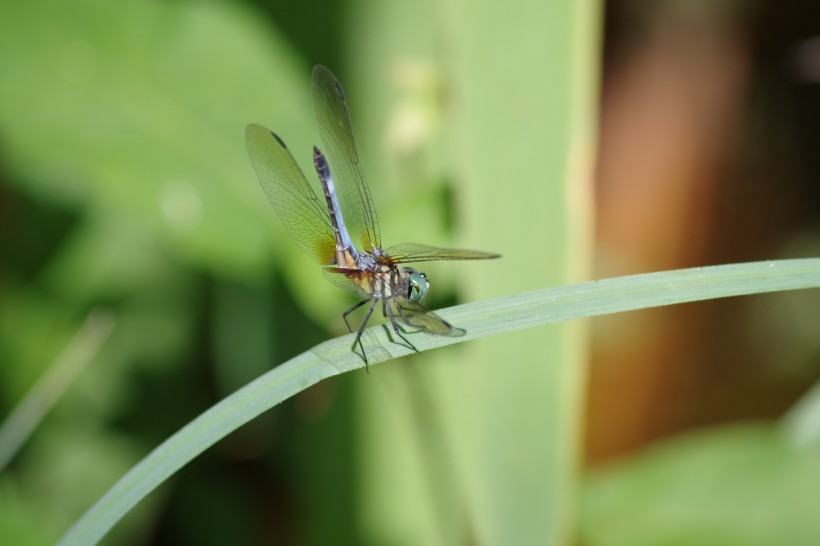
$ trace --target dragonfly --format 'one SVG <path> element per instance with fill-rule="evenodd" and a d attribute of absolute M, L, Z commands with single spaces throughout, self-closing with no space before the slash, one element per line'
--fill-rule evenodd
<path fill-rule="evenodd" d="M 379 222 L 371 193 L 364 176 L 354 142 L 346 98 L 341 84 L 328 68 L 317 64 L 312 72 L 312 94 L 314 111 L 325 153 L 313 146 L 313 164 L 321 184 L 322 198 L 318 197 L 282 139 L 275 133 L 260 125 L 250 123 L 245 130 L 245 140 L 250 160 L 264 192 L 294 242 L 321 267 L 325 277 L 336 286 L 356 295 L 360 300 L 341 315 L 349 331 L 354 332 L 347 317 L 361 307 L 369 304 L 352 346 L 354 352 L 358 343 L 367 370 L 368 360 L 361 338 L 367 323 L 378 305 L 395 333 L 412 350 L 419 352 L 404 334 L 415 330 L 441 336 L 461 337 L 466 331 L 453 326 L 422 304 L 431 286 L 426 274 L 404 264 L 442 260 L 473 260 L 499 258 L 499 254 L 468 250 L 441 248 L 420 244 L 406 243 L 382 248 Z"/>

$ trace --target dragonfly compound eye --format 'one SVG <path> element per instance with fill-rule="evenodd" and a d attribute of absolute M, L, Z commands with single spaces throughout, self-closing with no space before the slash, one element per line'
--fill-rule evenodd
<path fill-rule="evenodd" d="M 408 268 L 410 274 L 409 281 L 410 288 L 408 299 L 416 304 L 425 298 L 429 288 L 429 282 L 427 279 L 425 274 L 417 272 Z"/>

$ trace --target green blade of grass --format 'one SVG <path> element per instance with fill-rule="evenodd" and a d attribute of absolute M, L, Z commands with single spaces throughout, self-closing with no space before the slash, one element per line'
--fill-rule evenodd
<path fill-rule="evenodd" d="M 422 351 L 468 340 L 568 320 L 667 305 L 733 296 L 820 287 L 820 259 L 798 259 L 706 267 L 629 276 L 540 290 L 454 307 L 440 312 L 442 316 L 468 331 L 464 337 L 453 338 L 413 335 L 412 340 L 418 350 Z M 273 369 L 209 409 L 156 448 L 118 482 L 67 531 L 59 545 L 94 544 L 142 499 L 196 456 L 228 434 L 270 408 L 325 378 L 363 367 L 364 361 L 352 352 L 353 336 L 347 335 L 321 344 Z M 382 325 L 367 329 L 364 344 L 371 365 L 411 353 L 410 349 L 390 341 L 389 330 Z"/>

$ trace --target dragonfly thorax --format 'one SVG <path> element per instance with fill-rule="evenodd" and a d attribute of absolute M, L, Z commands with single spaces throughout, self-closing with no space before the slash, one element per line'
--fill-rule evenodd
<path fill-rule="evenodd" d="M 399 267 L 389 259 L 378 260 L 368 253 L 360 253 L 356 268 L 348 269 L 343 268 L 336 270 L 342 273 L 356 284 L 362 292 L 371 298 L 380 299 L 388 299 L 399 298 L 415 303 L 421 302 L 426 296 L 429 290 L 430 284 L 426 275 L 409 267 Z"/>

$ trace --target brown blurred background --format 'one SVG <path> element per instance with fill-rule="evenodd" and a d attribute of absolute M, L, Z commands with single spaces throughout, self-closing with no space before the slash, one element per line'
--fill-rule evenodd
<path fill-rule="evenodd" d="M 727 2 L 607 2 L 600 151 L 597 174 L 597 278 L 703 265 L 818 255 L 820 244 L 820 3 L 807 1 Z M 731 420 L 778 417 L 817 379 L 820 356 L 820 324 L 816 324 L 817 294 L 805 293 L 722 300 L 595 319 L 586 440 L 587 459 L 592 465 L 622 456 L 659 438 L 689 428 Z"/>

